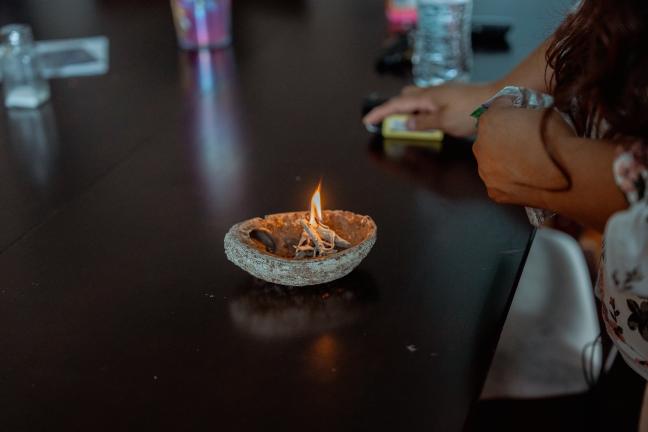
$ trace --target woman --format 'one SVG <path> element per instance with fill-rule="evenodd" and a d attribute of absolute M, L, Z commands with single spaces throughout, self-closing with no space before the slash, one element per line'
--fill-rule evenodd
<path fill-rule="evenodd" d="M 498 202 L 524 205 L 552 210 L 605 233 L 604 240 L 605 247 L 597 288 L 608 333 L 629 365 L 648 380 L 648 198 L 645 193 L 648 176 L 646 150 L 648 143 L 648 43 L 648 2 L 641 0 L 585 0 L 573 14 L 569 15 L 551 38 L 539 47 L 507 76 L 494 83 L 479 85 L 451 84 L 425 89 L 408 87 L 397 97 L 370 112 L 364 119 L 364 123 L 377 123 L 390 114 L 411 113 L 408 127 L 415 129 L 439 128 L 455 136 L 477 136 L 473 149 L 478 162 L 479 172 L 491 198 Z M 554 109 L 542 111 L 520 109 L 507 106 L 494 106 L 481 116 L 477 127 L 469 115 L 478 105 L 507 85 L 520 86 L 551 94 L 554 98 Z M 644 396 L 640 431 L 648 431 L 648 397 Z"/>

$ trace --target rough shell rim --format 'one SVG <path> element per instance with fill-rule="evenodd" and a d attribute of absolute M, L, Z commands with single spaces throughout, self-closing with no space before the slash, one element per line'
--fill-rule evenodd
<path fill-rule="evenodd" d="M 256 248 L 238 238 L 244 230 L 245 225 L 257 220 L 273 217 L 278 217 L 304 213 L 303 211 L 278 213 L 267 215 L 263 218 L 252 218 L 238 223 L 232 226 L 227 233 L 224 240 L 227 258 L 237 266 L 256 277 L 269 282 L 295 286 L 315 285 L 332 281 L 348 274 L 356 268 L 369 253 L 377 238 L 377 226 L 374 220 L 369 216 L 356 214 L 352 212 L 336 210 L 328 210 L 325 212 L 336 212 L 349 213 L 361 220 L 365 220 L 369 225 L 369 231 L 364 239 L 359 243 L 349 248 L 328 256 L 304 259 L 293 259 L 277 256 L 271 253 Z M 278 272 L 273 274 L 263 275 L 256 269 L 249 268 L 248 264 L 239 262 L 234 258 L 236 254 L 229 250 L 230 248 L 244 249 L 266 260 L 295 268 L 296 273 L 300 267 L 311 269 L 319 263 L 342 260 L 344 264 L 340 266 L 340 270 L 345 268 L 349 271 L 323 271 L 320 278 L 313 277 L 311 283 L 304 283 L 302 275 L 287 276 Z M 347 256 L 352 254 L 356 256 Z"/>

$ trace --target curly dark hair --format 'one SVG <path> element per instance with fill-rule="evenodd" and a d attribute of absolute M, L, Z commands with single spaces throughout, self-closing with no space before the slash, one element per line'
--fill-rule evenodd
<path fill-rule="evenodd" d="M 648 139 L 648 0 L 583 0 L 576 13 L 570 14 L 557 30 L 546 54 L 547 66 L 553 70 L 549 87 L 554 97 L 556 108 L 569 114 L 579 135 L 610 139 L 637 138 Z"/>
<path fill-rule="evenodd" d="M 648 0 L 583 0 L 576 11 L 568 16 L 556 31 L 546 53 L 547 68 L 548 86 L 554 98 L 554 107 L 569 116 L 579 136 L 624 140 L 640 140 L 648 144 Z M 541 134 L 548 154 L 567 181 L 566 190 L 571 188 L 571 178 L 546 138 L 546 124 L 551 110 L 546 110 L 541 126 Z"/>

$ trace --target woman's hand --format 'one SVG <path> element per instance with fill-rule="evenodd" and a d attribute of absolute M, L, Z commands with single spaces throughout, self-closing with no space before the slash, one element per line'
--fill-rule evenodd
<path fill-rule="evenodd" d="M 475 120 L 469 116 L 475 108 L 494 94 L 498 90 L 489 85 L 475 85 L 451 83 L 435 87 L 421 88 L 413 86 L 405 87 L 399 96 L 391 99 L 383 105 L 375 108 L 364 117 L 363 122 L 367 124 L 378 124 L 386 117 L 393 114 L 409 114 L 408 128 L 412 130 L 440 129 L 448 134 L 460 137 L 467 137 L 475 134 Z"/>
<path fill-rule="evenodd" d="M 568 186 L 567 180 L 549 156 L 540 135 L 540 128 L 543 112 L 538 110 L 493 106 L 479 118 L 477 138 L 473 146 L 473 151 L 478 162 L 479 174 L 486 186 L 489 196 L 497 202 L 527 205 L 544 208 L 548 208 L 543 192 L 547 190 L 559 190 Z M 552 112 L 547 122 L 546 137 L 549 144 L 575 136 L 573 131 L 557 112 Z"/>

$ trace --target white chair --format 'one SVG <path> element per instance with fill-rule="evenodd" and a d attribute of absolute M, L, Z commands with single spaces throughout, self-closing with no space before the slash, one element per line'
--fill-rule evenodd
<path fill-rule="evenodd" d="M 593 289 L 586 263 L 579 245 L 573 238 L 559 231 L 545 228 L 539 229 L 534 240 L 505 324 L 482 395 L 482 399 L 499 398 L 535 398 L 580 393 L 588 389 L 583 369 L 583 352 L 587 345 L 595 341 L 600 332 L 597 316 Z M 596 375 L 600 371 L 602 354 L 599 343 L 586 354 Z"/>

